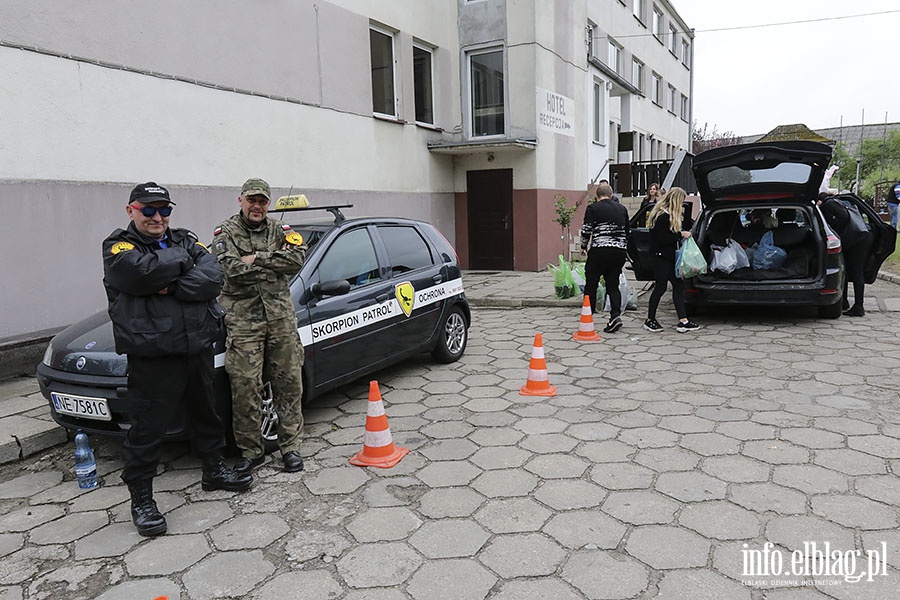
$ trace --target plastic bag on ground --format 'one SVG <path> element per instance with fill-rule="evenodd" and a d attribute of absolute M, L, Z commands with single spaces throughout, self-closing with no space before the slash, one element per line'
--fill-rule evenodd
<path fill-rule="evenodd" d="M 619 280 L 619 289 L 624 306 L 621 308 L 624 310 L 637 310 L 637 295 L 635 290 L 632 290 L 625 274 L 621 272 Z M 611 308 L 611 303 L 607 294 L 604 306 L 604 311 L 609 312 Z"/>
<path fill-rule="evenodd" d="M 707 263 L 702 253 L 694 240 L 691 236 L 685 240 L 678 255 L 675 270 L 676 277 L 684 279 L 690 278 L 707 272 Z"/>
<path fill-rule="evenodd" d="M 549 270 L 554 273 L 554 286 L 557 299 L 564 299 L 569 298 L 578 294 L 578 287 L 574 279 L 571 266 L 567 263 L 562 255 L 559 255 L 559 265 L 548 265 Z"/>
<path fill-rule="evenodd" d="M 586 284 L 584 269 L 585 271 L 585 263 L 580 263 L 572 265 L 572 273 L 575 283 L 579 290 L 581 295 L 585 294 L 584 293 L 585 282 Z"/>

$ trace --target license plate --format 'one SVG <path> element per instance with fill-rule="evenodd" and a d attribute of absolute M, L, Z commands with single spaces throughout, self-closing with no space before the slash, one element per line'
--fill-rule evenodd
<path fill-rule="evenodd" d="M 111 421 L 111 416 L 106 399 L 63 394 L 55 392 L 51 392 L 51 398 L 55 408 L 58 413 L 89 419 L 107 421 Z"/>

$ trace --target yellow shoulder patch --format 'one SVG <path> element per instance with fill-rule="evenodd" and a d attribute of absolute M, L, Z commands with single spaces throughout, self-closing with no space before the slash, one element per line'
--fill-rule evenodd
<path fill-rule="evenodd" d="M 285 234 L 285 241 L 290 244 L 299 246 L 303 244 L 303 240 L 302 235 L 296 232 L 292 231 Z"/>
<path fill-rule="evenodd" d="M 135 246 L 131 242 L 121 241 L 115 243 L 111 248 L 111 254 L 115 255 L 123 251 L 133 250 Z"/>

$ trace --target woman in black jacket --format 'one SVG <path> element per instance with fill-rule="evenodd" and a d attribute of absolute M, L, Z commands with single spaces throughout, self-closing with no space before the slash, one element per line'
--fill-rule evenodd
<path fill-rule="evenodd" d="M 864 269 L 867 260 L 871 254 L 874 237 L 869 229 L 860 233 L 858 229 L 848 228 L 850 221 L 850 213 L 842 201 L 837 198 L 821 193 L 817 203 L 829 226 L 841 239 L 845 268 L 845 277 L 843 290 L 844 316 L 864 316 L 865 312 L 863 307 L 865 282 Z M 854 305 L 849 306 L 848 287 L 849 282 L 853 282 L 854 292 Z M 853 235 L 849 229 L 853 229 Z"/>
<path fill-rule="evenodd" d="M 649 216 L 651 269 L 654 275 L 655 284 L 649 299 L 647 319 L 643 326 L 647 331 L 658 332 L 664 330 L 656 319 L 656 312 L 662 296 L 666 290 L 668 281 L 672 283 L 673 300 L 679 321 L 675 329 L 681 333 L 697 330 L 699 326 L 688 319 L 684 301 L 684 282 L 675 276 L 676 246 L 683 240 L 691 237 L 689 217 L 687 223 L 683 223 L 683 211 L 686 194 L 682 188 L 674 187 L 665 194 L 654 206 Z"/>

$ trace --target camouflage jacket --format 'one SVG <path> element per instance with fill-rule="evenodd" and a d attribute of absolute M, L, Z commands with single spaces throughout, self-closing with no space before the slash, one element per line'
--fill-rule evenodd
<path fill-rule="evenodd" d="M 251 326 L 255 321 L 295 317 L 289 287 L 290 280 L 299 272 L 305 259 L 307 248 L 299 234 L 291 230 L 290 226 L 272 218 L 268 218 L 257 226 L 252 226 L 238 213 L 222 223 L 215 229 L 212 249 L 224 269 L 225 281 L 220 300 L 228 311 L 226 321 L 229 327 Z M 256 258 L 252 264 L 243 263 L 241 257 L 256 253 Z"/>

